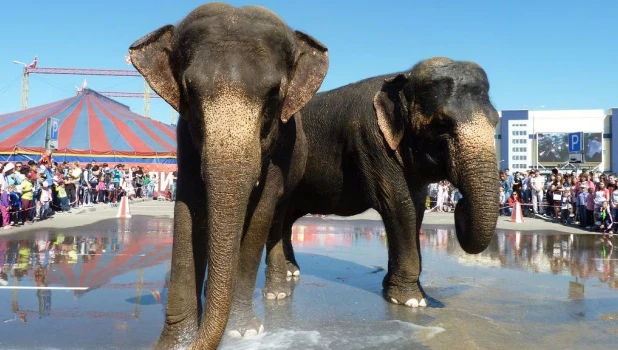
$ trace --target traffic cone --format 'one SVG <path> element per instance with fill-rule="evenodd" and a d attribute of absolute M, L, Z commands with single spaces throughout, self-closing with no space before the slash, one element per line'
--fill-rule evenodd
<path fill-rule="evenodd" d="M 118 218 L 131 218 L 129 203 L 127 196 L 123 196 L 120 203 L 118 212 L 116 216 Z"/>
<path fill-rule="evenodd" d="M 522 213 L 521 204 L 518 202 L 516 202 L 514 206 L 514 211 L 513 209 L 511 221 L 517 223 L 522 223 L 524 222 Z"/>

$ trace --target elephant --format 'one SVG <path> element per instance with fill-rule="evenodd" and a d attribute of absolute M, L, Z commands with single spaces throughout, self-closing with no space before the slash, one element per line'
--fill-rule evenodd
<path fill-rule="evenodd" d="M 182 347 L 214 349 L 219 345 L 236 300 L 250 304 L 258 267 L 277 205 L 300 179 L 306 158 L 306 142 L 297 112 L 308 103 L 320 87 L 328 69 L 328 49 L 316 39 L 302 32 L 292 30 L 279 16 L 267 9 L 255 6 L 235 7 L 220 3 L 209 3 L 195 8 L 178 25 L 166 25 L 137 40 L 129 48 L 131 62 L 154 90 L 181 115 L 177 127 L 177 156 L 178 168 L 176 201 L 174 205 L 173 242 L 169 292 L 166 307 L 165 325 L 154 348 L 167 349 Z M 257 332 L 261 325 L 256 323 L 250 331 Z M 202 290 L 206 300 L 202 306 Z"/>
<path fill-rule="evenodd" d="M 420 284 L 421 262 L 419 234 L 426 207 L 427 184 L 445 179 L 454 184 L 464 196 L 456 206 L 454 218 L 458 242 L 467 253 L 479 253 L 487 247 L 495 231 L 499 209 L 497 167 L 495 156 L 494 132 L 499 116 L 489 99 L 489 82 L 485 72 L 477 63 L 434 57 L 420 62 L 407 71 L 370 78 L 329 91 L 319 93 L 300 111 L 308 144 L 308 156 L 303 177 L 286 201 L 285 210 L 276 213 L 267 244 L 269 253 L 274 253 L 280 241 L 287 261 L 276 267 L 274 259 L 267 264 L 265 291 L 273 292 L 277 287 L 276 279 L 287 278 L 280 271 L 286 271 L 288 280 L 300 274 L 291 243 L 291 227 L 297 219 L 307 214 L 334 214 L 344 216 L 359 214 L 371 208 L 379 212 L 384 223 L 388 241 L 388 271 L 383 280 L 383 295 L 387 301 L 412 307 L 427 306 L 426 296 Z"/>

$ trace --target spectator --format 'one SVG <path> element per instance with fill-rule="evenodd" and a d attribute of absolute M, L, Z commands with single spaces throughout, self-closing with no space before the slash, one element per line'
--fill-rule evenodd
<path fill-rule="evenodd" d="M 170 187 L 171 196 L 171 200 L 174 201 L 176 200 L 176 196 L 177 178 L 177 171 L 173 171 L 175 172 L 172 172 L 172 183 Z"/>
<path fill-rule="evenodd" d="M 598 210 L 600 209 L 603 203 L 609 200 L 609 193 L 607 189 L 605 187 L 605 183 L 600 181 L 597 187 L 597 191 L 595 193 L 595 209 Z"/>
<path fill-rule="evenodd" d="M 584 227 L 587 226 L 588 219 L 587 210 L 587 198 L 589 194 L 587 185 L 582 185 L 584 186 L 580 186 L 577 198 L 577 206 L 579 210 L 579 219 L 580 227 Z"/>
<path fill-rule="evenodd" d="M 512 183 L 512 191 L 518 193 L 518 198 L 522 199 L 522 180 L 519 172 L 515 172 Z"/>
<path fill-rule="evenodd" d="M 499 189 L 499 198 L 500 204 L 499 215 L 507 215 L 507 209 L 505 206 L 506 202 L 506 198 L 504 189 L 505 188 L 501 187 Z"/>
<path fill-rule="evenodd" d="M 530 181 L 531 185 L 531 191 L 533 210 L 535 214 L 543 214 L 543 207 L 542 203 L 543 199 L 543 189 L 544 181 L 540 174 L 540 170 L 536 169 L 533 176 Z"/>
<path fill-rule="evenodd" d="M 508 215 L 512 215 L 512 214 L 515 204 L 520 202 L 517 192 L 512 192 L 512 193 L 508 200 Z"/>
<path fill-rule="evenodd" d="M 591 228 L 594 221 L 594 217 L 595 199 L 594 187 L 590 187 L 589 189 L 588 187 L 588 195 L 586 198 L 586 215 L 587 219 L 586 224 L 586 229 L 590 229 Z"/>
<path fill-rule="evenodd" d="M 157 188 L 158 183 L 158 179 L 156 173 L 153 173 L 149 183 L 148 186 L 148 192 L 150 197 L 153 197 L 155 188 Z"/>
<path fill-rule="evenodd" d="M 613 218 L 609 209 L 608 202 L 604 201 L 601 206 L 597 215 L 597 220 L 595 224 L 601 232 L 607 233 L 612 232 L 613 222 Z"/>
<path fill-rule="evenodd" d="M 61 212 L 66 213 L 71 213 L 71 209 L 69 201 L 64 182 L 63 180 L 57 180 L 59 181 L 54 184 L 57 194 L 57 195 L 60 201 Z"/>
<path fill-rule="evenodd" d="M 618 188 L 614 185 L 613 189 L 610 193 L 610 211 L 612 215 L 613 219 L 618 217 Z"/>
<path fill-rule="evenodd" d="M 32 205 L 34 196 L 33 195 L 34 186 L 32 184 L 31 179 L 32 175 L 29 171 L 21 184 L 22 189 L 21 202 L 21 209 L 22 207 L 21 218 L 22 224 L 24 225 L 27 223 L 32 224 L 33 222 L 31 219 L 31 212 L 33 209 Z"/>
<path fill-rule="evenodd" d="M 47 181 L 43 181 L 41 186 L 42 186 L 39 199 L 41 206 L 40 204 L 39 220 L 43 220 L 47 219 L 50 207 L 52 197 L 52 193 Z"/>

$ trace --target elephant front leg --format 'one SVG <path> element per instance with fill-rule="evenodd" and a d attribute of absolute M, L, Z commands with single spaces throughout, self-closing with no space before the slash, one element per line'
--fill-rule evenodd
<path fill-rule="evenodd" d="M 400 304 L 410 307 L 426 307 L 425 295 L 420 284 L 421 262 L 419 235 L 424 209 L 417 200 L 412 200 L 407 187 L 400 186 L 399 190 L 394 191 L 395 195 L 388 202 L 384 204 L 381 213 L 385 226 L 388 242 L 388 271 L 383 281 L 384 297 L 391 303 Z"/>
<path fill-rule="evenodd" d="M 246 232 L 241 242 L 237 283 L 233 301 L 229 335 L 235 337 L 256 335 L 263 331 L 262 321 L 253 313 L 253 295 L 257 273 L 266 241 L 270 230 L 278 199 L 279 188 L 282 184 L 281 178 L 276 171 L 271 171 L 269 174 L 249 222 Z"/>
<path fill-rule="evenodd" d="M 174 238 L 172 250 L 172 256 L 169 292 L 166 305 L 165 322 L 162 332 L 155 348 L 160 349 L 172 349 L 189 345 L 198 329 L 202 312 L 201 291 L 204 280 L 206 260 L 205 251 L 205 241 L 203 233 L 199 229 L 199 218 L 192 218 L 189 207 L 183 200 L 183 196 L 178 193 L 174 214 Z"/>

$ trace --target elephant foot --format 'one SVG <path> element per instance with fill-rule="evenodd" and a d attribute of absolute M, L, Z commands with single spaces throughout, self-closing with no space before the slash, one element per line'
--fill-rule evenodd
<path fill-rule="evenodd" d="M 261 320 L 257 316 L 251 315 L 253 316 L 239 317 L 234 317 L 230 322 L 230 326 L 227 335 L 233 338 L 250 337 L 258 335 L 264 332 L 264 327 Z"/>
<path fill-rule="evenodd" d="M 413 283 L 407 286 L 393 285 L 385 281 L 384 292 L 384 296 L 387 301 L 394 304 L 403 305 L 414 308 L 427 306 L 427 301 L 421 288 L 418 282 L 417 283 Z"/>
<path fill-rule="evenodd" d="M 288 261 L 286 264 L 287 268 L 287 272 L 286 274 L 290 279 L 287 280 L 294 279 L 300 277 L 300 269 L 297 264 L 293 263 Z"/>
<path fill-rule="evenodd" d="M 191 344 L 198 329 L 197 320 L 192 318 L 179 320 L 180 319 L 168 315 L 161 334 L 153 348 L 162 350 L 173 349 L 185 349 Z"/>
<path fill-rule="evenodd" d="M 263 295 L 265 299 L 272 300 L 278 300 L 283 299 L 291 295 L 292 291 L 288 283 L 286 282 L 288 279 L 286 276 L 286 281 L 275 280 L 271 279 L 267 279 L 265 286 L 263 289 Z"/>
<path fill-rule="evenodd" d="M 192 343 L 194 331 L 189 331 L 180 333 L 181 335 L 174 336 L 170 334 L 168 334 L 164 331 L 156 343 L 152 348 L 157 350 L 180 349 L 185 349 Z"/>

